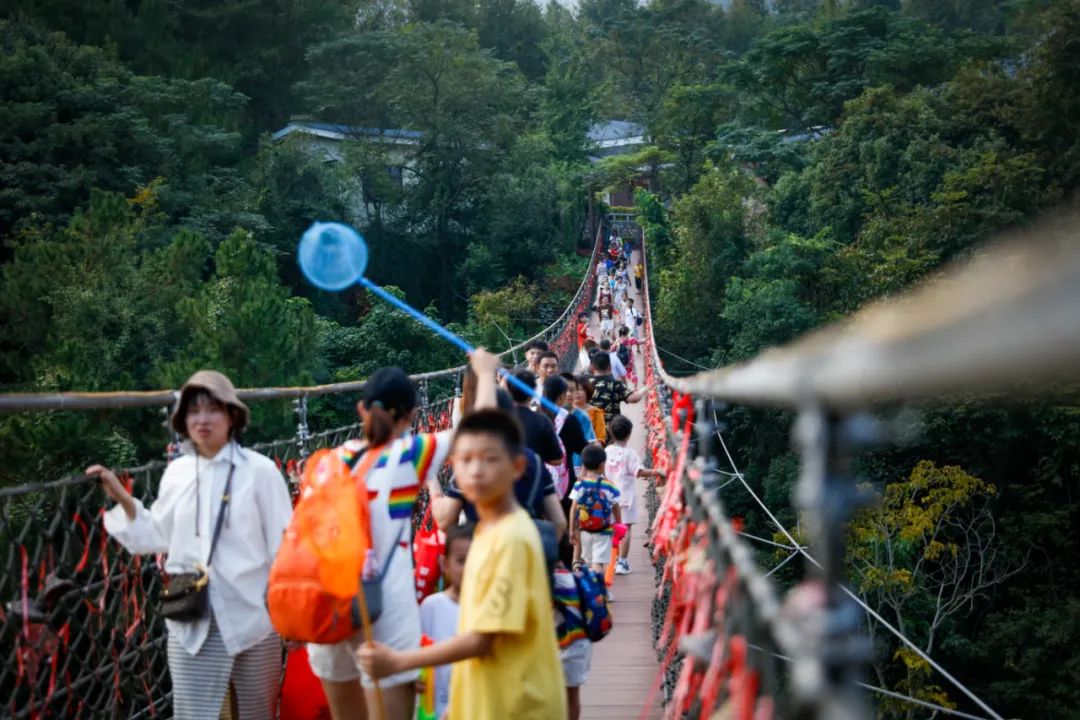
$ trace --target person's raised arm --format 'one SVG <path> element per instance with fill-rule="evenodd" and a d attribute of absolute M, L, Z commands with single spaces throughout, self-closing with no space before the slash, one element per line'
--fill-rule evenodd
<path fill-rule="evenodd" d="M 470 356 L 470 364 L 477 377 L 477 384 L 474 409 L 489 409 L 498 407 L 497 398 L 497 384 L 496 377 L 501 364 L 500 359 L 495 355 L 482 348 L 477 348 Z"/>
<path fill-rule="evenodd" d="M 440 497 L 432 501 L 432 515 L 435 522 L 439 529 L 445 531 L 449 528 L 457 525 L 460 514 L 464 506 L 463 500 L 445 494 Z"/>
<path fill-rule="evenodd" d="M 632 404 L 640 401 L 644 396 L 647 389 L 648 388 L 642 387 L 628 394 L 625 398 L 624 402 Z"/>

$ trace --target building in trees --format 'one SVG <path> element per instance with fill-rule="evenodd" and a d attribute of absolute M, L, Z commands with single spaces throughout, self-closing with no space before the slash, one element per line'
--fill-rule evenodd
<path fill-rule="evenodd" d="M 405 184 L 415 181 L 416 154 L 422 135 L 419 131 L 403 129 L 384 129 L 315 122 L 292 122 L 272 135 L 274 142 L 284 141 L 288 138 L 295 142 L 301 142 L 310 152 L 324 156 L 328 162 L 339 163 L 345 161 L 350 153 L 349 143 L 353 143 L 354 156 L 362 156 L 360 165 L 363 169 L 357 181 L 352 203 L 357 216 L 371 219 L 373 215 L 381 215 L 388 201 L 399 195 Z"/>

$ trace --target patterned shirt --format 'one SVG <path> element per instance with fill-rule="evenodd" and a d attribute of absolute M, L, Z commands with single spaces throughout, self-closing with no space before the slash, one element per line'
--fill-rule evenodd
<path fill-rule="evenodd" d="M 594 386 L 594 393 L 591 403 L 603 410 L 606 423 L 610 424 L 613 417 L 621 413 L 621 404 L 630 394 L 622 380 L 616 380 L 614 375 L 593 375 L 590 379 Z"/>
<path fill-rule="evenodd" d="M 374 559 L 385 574 L 383 582 L 384 613 L 376 623 L 393 624 L 401 622 L 415 622 L 419 627 L 419 610 L 416 602 L 411 545 L 411 517 L 422 485 L 437 482 L 437 475 L 448 454 L 452 438 L 452 430 L 435 433 L 409 433 L 385 445 L 365 479 L 371 516 L 371 529 Z M 357 470 L 362 464 L 357 458 L 364 446 L 362 441 L 350 440 L 337 448 L 340 457 Z"/>

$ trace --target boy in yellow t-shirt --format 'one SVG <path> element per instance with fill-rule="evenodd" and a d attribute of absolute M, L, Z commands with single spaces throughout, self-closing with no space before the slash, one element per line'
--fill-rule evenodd
<path fill-rule="evenodd" d="M 362 646 L 357 653 L 361 666 L 371 677 L 382 677 L 421 667 L 453 663 L 448 718 L 452 720 L 560 720 L 566 717 L 565 683 L 555 635 L 549 579 L 538 532 L 531 518 L 516 502 L 512 487 L 525 468 L 521 428 L 515 419 L 499 410 L 478 410 L 463 418 L 455 435 L 451 458 L 457 484 L 466 498 L 476 506 L 478 521 L 464 571 L 460 597 L 460 614 L 457 637 L 430 646 L 407 651 L 396 651 L 378 643 Z M 489 356 L 492 375 L 498 366 L 494 356 Z"/>

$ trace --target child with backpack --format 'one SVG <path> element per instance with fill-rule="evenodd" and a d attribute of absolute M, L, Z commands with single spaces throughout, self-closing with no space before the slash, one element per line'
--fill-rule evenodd
<path fill-rule="evenodd" d="M 630 574 L 628 558 L 633 524 L 638 521 L 639 513 L 635 483 L 637 477 L 661 477 L 662 473 L 643 466 L 641 458 L 637 452 L 627 445 L 633 429 L 633 422 L 621 414 L 615 416 L 609 426 L 611 442 L 606 449 L 605 475 L 619 488 L 619 506 L 622 524 L 626 525 L 626 532 L 620 543 L 616 562 L 615 573 L 619 575 Z"/>
<path fill-rule="evenodd" d="M 584 475 L 575 484 L 570 496 L 572 502 L 570 517 L 572 541 L 576 540 L 575 548 L 579 559 L 600 575 L 611 558 L 613 525 L 622 522 L 619 503 L 620 489 L 603 474 L 607 457 L 604 448 L 592 443 L 581 452 Z"/>
<path fill-rule="evenodd" d="M 536 523 L 515 501 L 513 487 L 524 468 L 522 431 L 516 419 L 500 410 L 479 410 L 463 417 L 454 437 L 451 459 L 458 487 L 475 506 L 479 519 L 461 580 L 459 632 L 454 638 L 422 648 L 403 650 L 381 643 L 365 644 L 356 652 L 360 666 L 373 677 L 391 677 L 421 667 L 454 663 L 447 717 L 474 720 L 545 720 L 566 717 L 565 684 L 556 641 L 549 573 Z M 471 358 L 479 376 L 493 376 L 499 365 L 497 357 L 477 350 Z"/>
<path fill-rule="evenodd" d="M 422 485 L 426 486 L 433 504 L 444 496 L 437 475 L 451 447 L 452 432 L 410 433 L 416 414 L 416 392 L 411 380 L 400 368 L 381 368 L 368 379 L 357 409 L 363 424 L 363 440 L 355 440 L 307 460 L 314 475 L 322 465 L 338 467 L 357 483 L 356 503 L 368 551 L 363 563 L 363 589 L 341 609 L 334 603 L 332 613 L 321 612 L 311 617 L 296 614 L 304 607 L 323 607 L 328 588 L 322 575 L 311 578 L 303 575 L 305 543 L 297 537 L 300 531 L 291 525 L 271 571 L 266 601 L 276 627 L 289 626 L 304 629 L 304 633 L 282 632 L 284 637 L 307 641 L 311 671 L 320 679 L 334 720 L 373 716 L 378 701 L 372 680 L 362 673 L 354 653 L 361 640 L 362 615 L 370 613 L 372 638 L 400 650 L 418 647 L 421 639 L 420 614 L 416 599 L 411 544 L 411 517 Z M 416 670 L 408 670 L 383 680 L 380 689 L 387 720 L 411 720 L 414 711 Z M 477 376 L 476 406 L 493 405 L 496 392 L 494 372 L 480 372 L 477 364 L 487 359 L 487 353 L 476 351 L 471 363 Z M 306 498 L 303 489 L 296 513 L 300 516 Z M 309 486 L 313 499 L 319 487 Z M 373 712 L 363 714 L 365 703 Z"/>
<path fill-rule="evenodd" d="M 462 577 L 474 530 L 474 524 L 452 526 L 447 529 L 444 555 L 439 558 L 440 571 L 447 584 L 447 590 L 426 597 L 420 607 L 422 633 L 434 642 L 440 642 L 456 636 L 459 617 L 459 607 Z M 435 669 L 434 678 L 435 718 L 441 718 L 447 707 L 450 689 L 451 665 L 440 665 Z"/>

